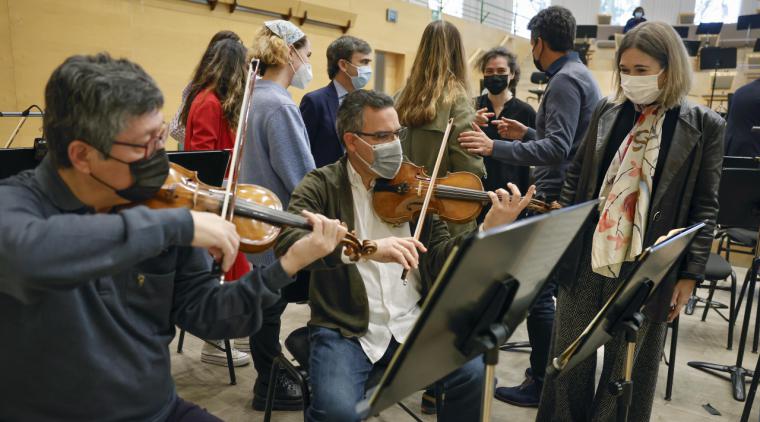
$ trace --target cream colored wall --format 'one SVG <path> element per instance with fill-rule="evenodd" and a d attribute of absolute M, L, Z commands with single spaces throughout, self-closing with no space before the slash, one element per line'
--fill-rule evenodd
<path fill-rule="evenodd" d="M 212 12 L 206 5 L 178 0 L 0 0 L 0 111 L 20 110 L 33 103 L 43 106 L 44 86 L 52 70 L 70 55 L 109 51 L 113 56 L 130 58 L 143 66 L 156 79 L 166 98 L 164 113 L 168 121 L 179 105 L 181 92 L 209 39 L 216 32 L 223 29 L 236 31 L 248 45 L 261 24 L 271 17 L 239 11 L 231 14 L 224 0 Z M 356 21 L 348 33 L 366 40 L 376 49 L 404 55 L 404 75 L 408 75 L 422 31 L 431 18 L 430 10 L 398 0 L 309 0 L 314 4 L 348 11 L 357 15 Z M 308 89 L 312 90 L 327 84 L 325 49 L 330 42 L 342 34 L 339 30 L 307 23 L 301 27 L 311 40 L 314 53 L 312 59 L 315 77 Z M 468 56 L 479 48 L 486 49 L 500 42 L 506 34 L 502 31 L 447 16 L 462 32 Z M 33 138 L 40 135 L 41 119 L 29 119 L 13 146 L 30 146 Z M 18 120 L 11 118 L 0 118 L 0 141 L 3 145 Z M 388 7 L 398 10 L 398 24 L 385 22 L 385 14 Z M 291 89 L 295 101 L 299 102 L 305 91 Z"/>
<path fill-rule="evenodd" d="M 223 0 L 213 12 L 206 5 L 177 0 L 0 0 L 0 111 L 20 110 L 34 103 L 43 106 L 44 86 L 52 70 L 70 55 L 108 51 L 114 56 L 129 58 L 141 64 L 156 79 L 166 98 L 165 116 L 168 121 L 179 105 L 180 94 L 210 37 L 221 29 L 234 30 L 249 44 L 258 28 L 270 17 L 239 11 L 231 14 Z M 402 55 L 403 69 L 388 69 L 399 77 L 398 85 L 409 74 L 422 31 L 430 19 L 430 10 L 398 0 L 308 0 L 313 4 L 345 10 L 358 16 L 348 34 L 366 39 L 375 49 Z M 503 43 L 520 57 L 523 74 L 517 97 L 525 99 L 531 95 L 527 91 L 534 87 L 529 81 L 533 67 L 528 39 L 510 37 L 504 32 L 472 22 L 446 16 L 462 31 L 467 56 Z M 312 41 L 315 78 L 309 89 L 316 89 L 327 83 L 325 50 L 329 43 L 341 34 L 339 30 L 306 23 L 302 28 Z M 610 92 L 614 49 L 596 49 L 590 68 L 605 95 Z M 41 119 L 29 119 L 13 146 L 30 146 L 34 137 L 41 135 Z M 701 94 L 709 93 L 709 72 L 697 72 L 693 100 L 701 101 Z M 15 118 L 0 118 L 0 147 L 4 144 L 17 122 Z M 398 24 L 385 22 L 385 12 L 388 7 L 398 10 Z M 741 70 L 734 83 L 734 89 L 746 82 L 747 78 Z M 294 98 L 297 103 L 306 91 L 291 89 Z M 471 71 L 472 87 L 477 88 L 479 72 Z M 743 63 L 747 48 L 740 51 L 739 63 Z M 536 108 L 536 100 L 528 100 Z"/>

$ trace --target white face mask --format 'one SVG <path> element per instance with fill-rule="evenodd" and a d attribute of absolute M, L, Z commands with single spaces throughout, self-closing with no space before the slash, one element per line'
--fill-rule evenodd
<path fill-rule="evenodd" d="M 302 64 L 296 71 L 294 68 L 294 75 L 291 81 L 291 85 L 297 88 L 301 89 L 305 89 L 311 81 L 313 77 L 311 65 L 310 63 L 306 63 L 301 57 L 297 50 L 292 50 L 295 52 Z M 293 66 L 291 62 L 291 69 Z"/>
<path fill-rule="evenodd" d="M 660 72 L 654 75 L 636 76 L 620 74 L 621 80 L 621 87 L 626 98 L 635 104 L 640 105 L 648 105 L 654 103 L 660 95 L 661 91 L 659 87 L 658 78 L 662 73 L 662 69 Z"/>

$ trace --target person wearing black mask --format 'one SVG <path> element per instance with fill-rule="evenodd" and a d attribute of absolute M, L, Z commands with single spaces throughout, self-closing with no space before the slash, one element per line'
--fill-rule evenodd
<path fill-rule="evenodd" d="M 648 21 L 644 17 L 645 13 L 643 7 L 640 6 L 635 8 L 633 13 L 633 17 L 628 20 L 624 28 L 623 33 L 625 34 L 639 24 Z"/>
<path fill-rule="evenodd" d="M 488 92 L 475 99 L 477 111 L 476 122 L 490 139 L 500 139 L 495 125 L 491 124 L 491 120 L 499 120 L 503 117 L 516 120 L 531 128 L 535 128 L 536 111 L 528 104 L 515 96 L 516 86 L 520 78 L 521 71 L 515 55 L 504 47 L 495 47 L 484 53 L 478 60 L 475 66 L 484 76 L 483 85 Z M 491 191 L 504 187 L 510 182 L 518 186 L 521 191 L 526 191 L 530 183 L 530 168 L 527 166 L 511 164 L 495 160 L 491 157 L 484 157 L 487 175 L 483 179 L 483 183 L 486 190 Z M 485 214 L 483 213 L 478 220 L 481 221 Z"/>

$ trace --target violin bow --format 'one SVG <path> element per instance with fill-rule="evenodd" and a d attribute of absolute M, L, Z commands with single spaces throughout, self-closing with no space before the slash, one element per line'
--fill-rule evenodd
<path fill-rule="evenodd" d="M 254 58 L 250 61 L 244 90 L 244 94 L 241 106 L 235 140 L 229 165 L 229 173 L 220 215 L 227 221 L 232 221 L 234 214 L 236 196 L 241 162 L 241 156 L 246 140 L 246 135 L 248 127 L 248 118 L 249 113 L 252 109 L 252 103 L 253 91 L 255 84 L 255 77 L 258 72 L 260 61 Z M 220 278 L 220 283 L 224 283 L 224 273 Z"/>
<path fill-rule="evenodd" d="M 450 118 L 447 124 L 432 173 L 427 188 L 424 199 L 417 222 L 414 235 L 415 240 L 419 241 L 431 197 L 433 193 L 437 176 L 450 133 L 454 125 L 453 123 L 454 119 Z M 408 271 L 404 269 L 401 278 L 406 286 Z"/>

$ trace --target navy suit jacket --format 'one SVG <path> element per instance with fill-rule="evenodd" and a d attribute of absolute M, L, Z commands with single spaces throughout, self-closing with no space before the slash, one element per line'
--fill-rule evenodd
<path fill-rule="evenodd" d="M 333 163 L 343 156 L 344 150 L 337 134 L 336 121 L 338 102 L 337 92 L 332 80 L 328 85 L 305 95 L 301 100 L 300 109 L 308 134 L 311 152 L 317 168 Z"/>

